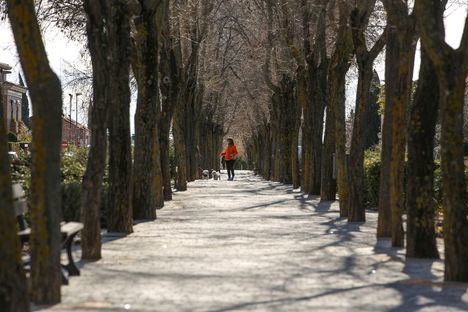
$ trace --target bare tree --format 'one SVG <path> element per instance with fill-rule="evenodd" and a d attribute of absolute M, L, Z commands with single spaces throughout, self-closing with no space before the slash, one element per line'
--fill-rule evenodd
<path fill-rule="evenodd" d="M 32 124 L 33 134 L 32 151 L 31 204 L 31 221 L 32 225 L 31 242 L 31 265 L 32 301 L 39 303 L 52 304 L 60 301 L 60 289 L 62 281 L 60 262 L 61 238 L 60 230 L 61 212 L 61 206 L 60 185 L 61 181 L 60 164 L 60 155 L 62 124 L 62 93 L 60 81 L 50 67 L 35 12 L 33 1 L 8 1 L 8 12 L 16 44 L 32 101 L 34 119 Z"/>
<path fill-rule="evenodd" d="M 397 1 L 385 0 L 383 2 L 387 13 L 388 19 L 386 52 L 385 93 L 385 108 L 382 141 L 382 161 L 380 181 L 378 226 L 377 237 L 391 237 L 393 247 L 404 247 L 404 237 L 402 215 L 404 207 L 403 186 L 403 176 L 407 131 L 407 111 L 411 96 L 412 84 L 412 78 L 416 40 L 415 19 L 413 14 L 409 14 L 409 9 L 406 3 Z"/>
<path fill-rule="evenodd" d="M 466 242 L 468 238 L 468 212 L 466 183 L 464 175 L 463 132 L 463 116 L 468 58 L 468 17 L 466 18 L 460 48 L 454 49 L 446 44 L 444 38 L 445 34 L 443 16 L 445 1 L 433 1 L 417 0 L 415 4 L 415 10 L 418 20 L 418 28 L 421 34 L 421 39 L 430 58 L 434 65 L 439 87 L 442 133 L 441 143 L 442 153 L 442 167 L 444 210 L 445 273 L 445 280 L 468 282 L 468 248 L 466 248 Z"/>
<path fill-rule="evenodd" d="M 90 1 L 84 0 L 84 6 L 87 17 L 87 28 L 88 46 L 91 56 L 93 71 L 93 102 L 91 108 L 90 118 L 91 142 L 88 156 L 88 160 L 85 174 L 83 178 L 81 200 L 81 217 L 84 224 L 84 228 L 82 232 L 82 257 L 85 259 L 96 260 L 101 258 L 101 236 L 100 213 L 103 185 L 103 177 L 106 164 L 107 142 L 107 135 L 106 135 L 108 115 L 109 80 L 110 65 L 107 53 L 107 48 L 109 44 L 108 31 L 108 26 L 105 21 L 110 20 L 109 11 L 109 4 L 105 1 Z"/>
<path fill-rule="evenodd" d="M 356 98 L 355 116 L 352 137 L 349 165 L 349 211 L 348 220 L 351 222 L 361 222 L 365 221 L 365 208 L 363 196 L 364 181 L 364 148 L 365 120 L 369 105 L 370 92 L 373 75 L 373 67 L 374 61 L 385 45 L 386 33 L 382 34 L 370 49 L 367 48 L 365 32 L 368 25 L 370 16 L 375 8 L 376 0 L 360 1 L 351 12 L 351 18 L 352 34 L 354 49 L 354 53 L 356 57 L 359 76 L 358 81 L 358 88 Z"/>
<path fill-rule="evenodd" d="M 2 238 L 0 241 L 0 253 L 2 256 L 0 263 L 0 306 L 7 312 L 19 311 L 20 312 L 29 311 L 29 302 L 26 279 L 21 258 L 21 248 L 17 233 L 17 230 L 12 193 L 12 184 L 10 172 L 10 160 L 8 155 L 7 142 L 7 136 L 5 126 L 5 115 L 3 111 L 3 79 L 1 70 L 0 73 L 0 208 L 0 235 Z"/>
<path fill-rule="evenodd" d="M 137 81 L 138 89 L 137 110 L 135 116 L 135 153 L 133 179 L 133 209 L 134 217 L 140 219 L 156 219 L 156 208 L 164 206 L 160 154 L 159 131 L 157 122 L 160 115 L 159 76 L 159 54 L 161 42 L 161 25 L 166 7 L 165 0 L 155 0 L 153 1 L 139 1 L 140 11 L 139 16 L 135 19 L 136 35 L 132 68 Z"/>

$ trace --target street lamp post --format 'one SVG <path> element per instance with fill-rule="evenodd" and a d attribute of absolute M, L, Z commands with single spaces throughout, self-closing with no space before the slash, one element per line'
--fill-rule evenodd
<path fill-rule="evenodd" d="M 78 115 L 78 97 L 81 96 L 81 93 L 75 93 L 75 97 L 76 115 L 76 129 L 75 142 L 76 146 L 78 146 L 79 140 L 79 136 Z"/>
<path fill-rule="evenodd" d="M 72 123 L 71 119 L 72 115 L 72 104 L 73 94 L 69 94 L 70 104 L 69 124 L 69 132 L 67 138 L 67 144 L 70 144 L 72 136 Z"/>

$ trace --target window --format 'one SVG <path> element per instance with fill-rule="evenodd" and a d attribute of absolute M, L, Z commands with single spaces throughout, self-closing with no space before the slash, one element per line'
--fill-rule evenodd
<path fill-rule="evenodd" d="M 16 100 L 16 117 L 17 121 L 20 121 L 21 120 L 20 115 L 21 117 L 20 108 L 20 104 L 18 100 Z"/>
<path fill-rule="evenodd" d="M 14 118 L 14 101 L 12 100 L 10 100 L 10 120 L 13 120 Z"/>

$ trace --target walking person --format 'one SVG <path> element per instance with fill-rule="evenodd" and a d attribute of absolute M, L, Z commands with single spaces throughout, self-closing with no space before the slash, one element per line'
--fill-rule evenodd
<path fill-rule="evenodd" d="M 235 176 L 234 171 L 234 166 L 236 157 L 238 153 L 237 149 L 232 138 L 228 138 L 227 141 L 228 145 L 223 153 L 221 153 L 226 163 L 228 175 L 228 179 L 229 181 L 233 181 Z"/>

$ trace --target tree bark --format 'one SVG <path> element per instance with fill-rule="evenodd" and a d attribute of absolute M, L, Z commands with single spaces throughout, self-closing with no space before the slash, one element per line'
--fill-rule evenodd
<path fill-rule="evenodd" d="M 330 105 L 334 107 L 335 127 L 335 153 L 337 177 L 336 178 L 339 197 L 340 213 L 340 217 L 348 217 L 349 201 L 348 169 L 346 157 L 346 140 L 345 117 L 345 81 L 344 81 L 346 72 L 343 70 L 341 74 L 338 74 L 337 79 L 331 86 L 334 86 L 337 91 L 335 96 L 336 98 L 330 100 Z M 330 76 L 334 76 L 333 72 Z"/>
<path fill-rule="evenodd" d="M 337 175 L 337 182 L 339 197 L 340 213 L 340 217 L 348 217 L 349 196 L 348 183 L 348 176 L 346 160 L 346 140 L 345 117 L 345 77 L 350 65 L 350 54 L 352 51 L 352 43 L 351 30 L 348 25 L 349 17 L 349 13 L 346 2 L 340 2 L 340 18 L 335 50 L 331 58 L 329 73 L 329 98 L 328 102 L 335 118 L 335 151 Z"/>
<path fill-rule="evenodd" d="M 308 66 L 309 87 L 311 111 L 312 115 L 311 119 L 311 123 L 310 156 L 310 163 L 311 165 L 309 195 L 320 195 L 321 190 L 322 152 L 322 143 L 324 127 L 324 114 L 328 95 L 327 91 L 328 83 L 328 74 L 329 60 L 326 49 L 326 22 L 325 18 L 326 14 L 326 1 L 319 2 L 321 6 L 316 29 L 316 37 L 311 57 L 307 56 L 306 58 Z M 304 48 L 307 52 L 307 41 Z"/>
<path fill-rule="evenodd" d="M 374 69 L 371 85 L 371 89 L 368 100 L 369 105 L 368 110 L 366 114 L 364 123 L 366 126 L 364 132 L 364 145 L 365 151 L 379 144 L 379 134 L 381 130 L 381 117 L 379 112 L 380 108 L 378 102 L 381 90 L 381 86 L 380 79 L 378 74 Z"/>
<path fill-rule="evenodd" d="M 163 203 L 159 137 L 158 120 L 160 115 L 159 81 L 159 54 L 160 24 L 165 7 L 160 0 L 154 0 L 141 4 L 141 10 L 139 18 L 135 21 L 137 30 L 136 46 L 138 51 L 135 53 L 138 60 L 133 62 L 133 68 L 138 86 L 138 92 L 137 107 L 135 117 L 135 143 L 133 177 L 133 210 L 134 218 L 152 220 L 156 219 L 156 208 L 162 207 Z"/>
<path fill-rule="evenodd" d="M 2 93 L 3 82 L 0 71 L 0 208 L 0 238 L 0 253 L 2 256 L 0 263 L 0 306 L 6 312 L 24 312 L 30 310 L 26 279 L 21 258 L 21 248 L 17 232 L 15 213 L 12 194 L 12 184 L 10 172 L 10 160 L 8 155 L 7 142 L 7 138 L 5 126 L 5 115 L 3 111 L 3 91 Z"/>
<path fill-rule="evenodd" d="M 32 99 L 34 119 L 33 126 L 31 187 L 30 215 L 31 219 L 31 272 L 32 300 L 37 303 L 44 304 L 53 304 L 60 302 L 61 272 L 60 262 L 61 240 L 60 226 L 61 216 L 61 185 L 60 156 L 62 125 L 62 93 L 60 81 L 50 67 L 35 13 L 33 1 L 10 1 L 8 3 L 8 12 L 18 52 Z"/>
<path fill-rule="evenodd" d="M 408 9 L 407 4 L 400 2 L 396 3 L 392 1 L 386 0 L 384 3 L 388 16 L 388 23 L 391 28 L 395 28 L 396 32 L 396 39 L 393 43 L 397 45 L 396 49 L 395 62 L 386 75 L 386 101 L 393 101 L 392 108 L 392 122 L 391 126 L 392 140 L 391 157 L 389 167 L 389 204 L 391 209 L 392 219 L 391 230 L 393 247 L 404 247 L 404 236 L 402 216 L 404 209 L 404 187 L 403 185 L 407 130 L 408 108 L 411 99 L 414 58 L 416 44 L 415 19 L 413 15 L 408 15 Z M 393 83 L 388 84 L 389 80 Z"/>
<path fill-rule="evenodd" d="M 169 137 L 172 118 L 174 114 L 177 103 L 177 96 L 180 90 L 179 86 L 180 74 L 179 67 L 181 55 L 180 48 L 180 44 L 179 40 L 172 40 L 170 29 L 170 19 L 169 1 L 165 1 L 166 6 L 164 14 L 164 18 L 162 28 L 162 45 L 160 59 L 160 65 L 162 78 L 161 79 L 162 109 L 159 127 L 161 154 L 161 165 L 162 169 L 164 200 L 172 200 L 171 175 L 169 153 Z"/>
<path fill-rule="evenodd" d="M 377 40 L 373 47 L 368 51 L 366 44 L 365 32 L 368 26 L 369 18 L 375 6 L 375 0 L 364 1 L 357 4 L 351 15 L 352 36 L 354 48 L 358 69 L 358 83 L 356 99 L 354 122 L 349 163 L 349 209 L 348 222 L 365 222 L 366 218 L 363 194 L 364 186 L 364 158 L 365 120 L 370 104 L 369 102 L 373 75 L 373 64 L 375 59 L 383 48 L 385 41 L 385 31 Z"/>
<path fill-rule="evenodd" d="M 415 9 L 418 19 L 418 28 L 421 33 L 421 38 L 427 52 L 433 63 L 437 76 L 440 98 L 442 135 L 441 140 L 443 194 L 444 214 L 445 271 L 445 281 L 468 282 L 468 249 L 466 245 L 468 238 L 468 211 L 466 183 L 464 173 L 463 126 L 463 116 L 468 58 L 468 16 L 466 20 L 460 46 L 456 51 L 444 42 L 445 33 L 443 21 L 444 2 L 419 0 L 415 4 Z"/>
<path fill-rule="evenodd" d="M 382 130 L 382 141 L 381 162 L 380 175 L 378 216 L 377 233 L 377 238 L 390 238 L 392 235 L 392 216 L 390 202 L 389 184 L 391 155 L 392 153 L 392 141 L 393 107 L 394 103 L 393 98 L 393 93 L 396 88 L 397 81 L 395 75 L 395 69 L 398 63 L 398 42 L 396 29 L 392 27 L 388 27 L 387 36 L 386 56 L 385 67 L 385 99 L 384 116 Z"/>
<path fill-rule="evenodd" d="M 322 142 L 324 125 L 324 114 L 327 103 L 328 65 L 329 61 L 326 57 L 325 52 L 322 52 L 320 64 L 314 69 L 315 75 L 313 83 L 314 87 L 312 110 L 313 119 L 312 122 L 312 141 L 310 142 L 311 146 L 311 165 L 310 188 L 309 194 L 314 195 L 320 195 L 321 187 Z"/>
<path fill-rule="evenodd" d="M 436 244 L 435 221 L 434 184 L 434 158 L 433 154 L 435 130 L 438 113 L 438 100 L 439 96 L 437 80 L 432 79 L 436 76 L 434 68 L 426 53 L 423 45 L 421 50 L 421 64 L 418 84 L 410 116 L 408 136 L 407 186 L 406 197 L 407 219 L 407 238 L 406 253 L 407 257 L 426 258 L 438 258 L 439 255 Z"/>
<path fill-rule="evenodd" d="M 327 106 L 326 119 L 325 131 L 324 140 L 322 151 L 322 155 L 321 159 L 322 163 L 321 168 L 321 201 L 332 201 L 336 200 L 336 193 L 337 189 L 336 182 L 336 178 L 333 174 L 334 169 L 333 160 L 335 152 L 335 119 L 333 115 L 333 111 L 331 110 L 330 106 Z"/>
<path fill-rule="evenodd" d="M 299 107 L 298 108 L 298 103 L 291 103 L 291 105 L 294 105 L 292 116 L 293 120 L 293 126 L 292 131 L 290 135 L 290 145 L 291 173 L 292 177 L 291 178 L 291 182 L 295 190 L 301 186 L 299 167 L 299 157 L 298 150 L 299 138 L 300 116 L 301 111 Z"/>
<path fill-rule="evenodd" d="M 356 99 L 356 104 L 354 122 L 349 163 L 349 209 L 348 222 L 366 222 L 364 199 L 363 200 L 364 180 L 364 117 L 367 112 L 368 105 L 367 100 L 369 98 L 369 94 L 372 77 L 372 62 L 371 64 L 359 69 L 358 88 Z"/>
<path fill-rule="evenodd" d="M 126 0 L 116 0 L 111 7 L 111 21 L 109 30 L 111 39 L 109 51 L 111 55 L 111 70 L 113 79 L 110 80 L 110 87 L 112 96 L 108 97 L 109 105 L 113 112 L 109 116 L 109 207 L 107 225 L 108 231 L 129 234 L 133 232 L 132 204 L 132 191 L 131 187 L 132 167 L 132 163 L 130 133 L 130 97 L 129 76 L 131 48 L 130 33 L 130 23 L 129 8 Z"/>
<path fill-rule="evenodd" d="M 108 6 L 106 2 L 88 0 L 84 2 L 84 8 L 87 15 L 87 27 L 88 47 L 90 51 L 93 70 L 93 100 L 90 115 L 90 125 L 91 139 L 86 170 L 82 183 L 81 204 L 81 218 L 84 225 L 81 238 L 82 244 L 82 258 L 89 260 L 97 260 L 101 258 L 101 236 L 100 213 L 103 185 L 103 178 L 105 171 L 107 147 L 107 136 L 106 132 L 107 126 L 109 86 L 109 63 L 107 55 L 108 39 L 107 27 L 105 21 L 109 18 L 108 13 Z"/>

